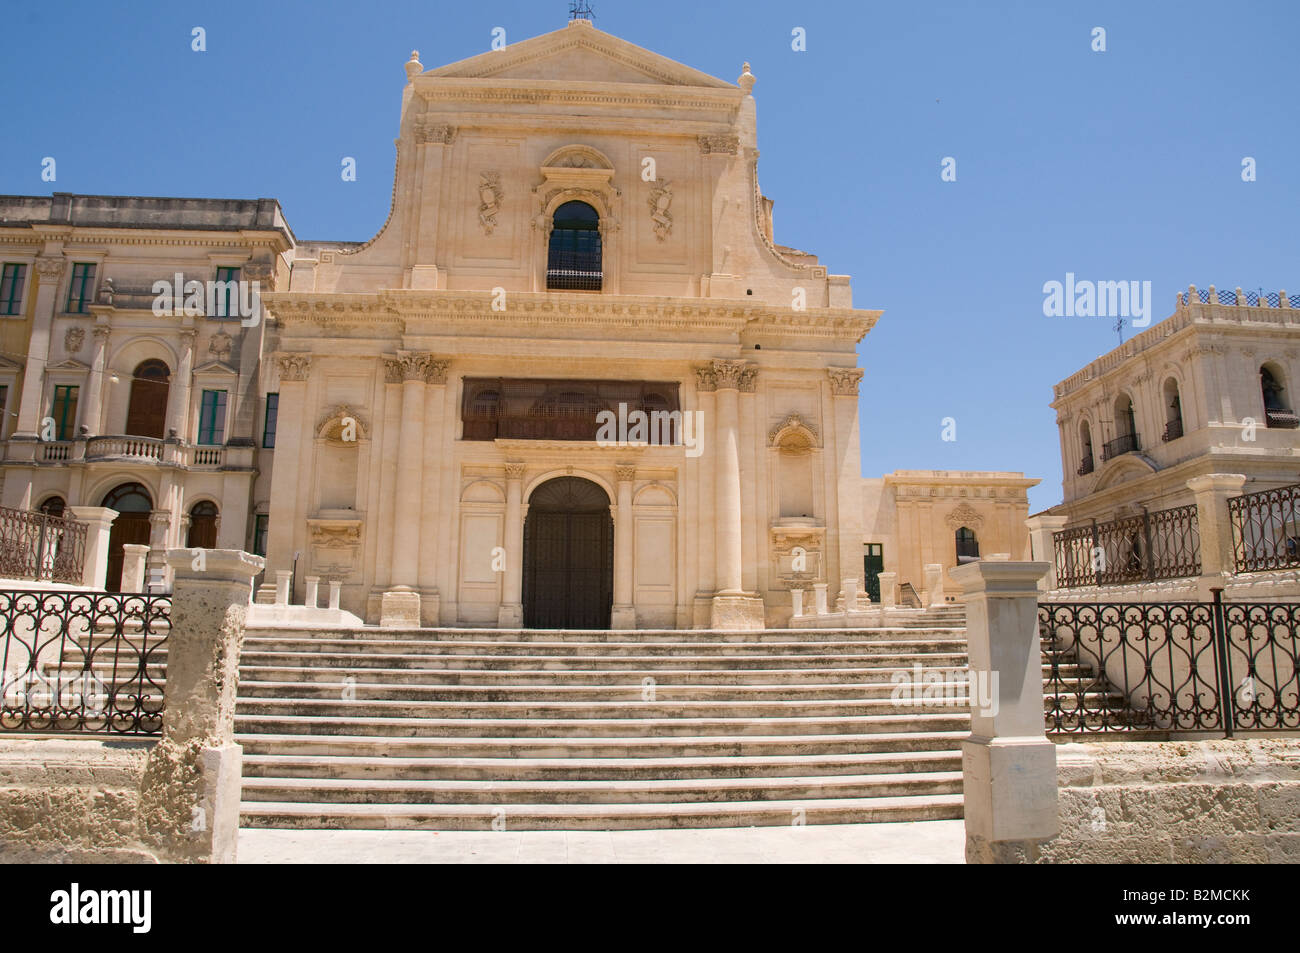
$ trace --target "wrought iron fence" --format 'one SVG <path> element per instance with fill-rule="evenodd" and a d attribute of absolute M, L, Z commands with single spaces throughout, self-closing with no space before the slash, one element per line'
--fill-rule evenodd
<path fill-rule="evenodd" d="M 1199 526 L 1196 505 L 1187 505 L 1106 522 L 1063 530 L 1053 535 L 1058 587 L 1069 588 L 1097 585 L 1109 585 L 1195 576 L 1201 572 Z"/>
<path fill-rule="evenodd" d="M 1066 734 L 1106 732 L 1221 732 L 1230 738 L 1236 731 L 1288 730 L 1300 727 L 1300 604 L 1223 603 L 1218 590 L 1213 603 L 1040 604 L 1038 612 L 1045 667 L 1045 718 L 1047 732 Z"/>
<path fill-rule="evenodd" d="M 0 507 L 0 576 L 15 579 L 27 579 L 78 584 L 82 582 L 87 532 L 87 524 L 71 519 L 4 507 Z"/>
<path fill-rule="evenodd" d="M 1233 535 L 1235 569 L 1238 573 L 1280 569 L 1300 566 L 1300 483 L 1228 499 L 1228 506 Z"/>
<path fill-rule="evenodd" d="M 170 596 L 92 592 L 0 590 L 0 658 L 3 683 L 0 692 L 0 731 L 150 735 L 161 732 L 167 639 L 170 629 Z"/>

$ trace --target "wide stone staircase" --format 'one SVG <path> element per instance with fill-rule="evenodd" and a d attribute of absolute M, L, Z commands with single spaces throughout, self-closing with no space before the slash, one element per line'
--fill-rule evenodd
<path fill-rule="evenodd" d="M 960 742 L 970 731 L 964 681 L 967 645 L 959 608 L 917 613 L 912 624 L 857 630 L 767 630 L 762 632 L 485 630 L 459 629 L 249 630 L 242 660 L 235 732 L 244 749 L 242 824 L 251 827 L 393 829 L 616 829 L 814 824 L 962 817 Z"/>

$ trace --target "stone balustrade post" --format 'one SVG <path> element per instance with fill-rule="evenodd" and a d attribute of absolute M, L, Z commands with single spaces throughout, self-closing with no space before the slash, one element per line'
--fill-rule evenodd
<path fill-rule="evenodd" d="M 171 549 L 166 559 L 174 574 L 170 631 L 167 638 L 167 676 L 164 691 L 163 734 L 148 757 L 141 792 L 142 827 L 162 858 L 176 862 L 234 863 L 238 835 L 242 750 L 234 741 L 234 718 L 239 661 L 253 577 L 264 568 L 264 559 L 236 550 L 207 550 L 197 569 L 192 549 Z"/>
<path fill-rule="evenodd" d="M 1040 638 L 1037 617 L 1039 582 L 1049 569 L 1045 562 L 977 561 L 953 569 L 953 579 L 962 587 L 967 619 L 967 637 L 972 693 L 971 735 L 963 743 L 963 789 L 965 805 L 966 855 L 968 863 L 1004 863 L 1031 862 L 1037 858 L 1040 843 L 1057 835 L 1059 828 L 1055 747 L 1045 736 Z"/>
<path fill-rule="evenodd" d="M 317 608 L 319 599 L 319 576 L 304 576 L 305 585 L 306 589 L 305 594 L 304 605 L 311 608 Z"/>
<path fill-rule="evenodd" d="M 1029 518 L 1025 522 L 1030 534 L 1031 559 L 1048 563 L 1048 572 L 1044 579 L 1044 588 L 1048 591 L 1058 588 L 1058 569 L 1055 552 L 1055 533 L 1062 531 L 1068 521 L 1068 517 L 1049 514 L 1040 514 Z"/>
<path fill-rule="evenodd" d="M 896 606 L 896 584 L 897 572 L 879 572 L 877 575 L 880 594 L 880 604 L 882 608 L 892 608 Z"/>
<path fill-rule="evenodd" d="M 1191 478 L 1186 484 L 1195 496 L 1200 543 L 1201 577 L 1215 577 L 1213 585 L 1223 585 L 1217 577 L 1235 571 L 1235 560 L 1232 524 L 1227 502 L 1230 497 L 1241 495 L 1246 481 L 1245 474 L 1230 474 L 1214 473 Z"/>
<path fill-rule="evenodd" d="M 924 572 L 926 595 L 925 604 L 929 607 L 942 606 L 944 602 L 944 593 L 943 580 L 944 572 L 942 564 L 933 563 L 924 565 Z"/>
<path fill-rule="evenodd" d="M 819 615 L 824 615 L 828 614 L 828 599 L 827 592 L 828 584 L 824 583 L 816 583 L 814 586 L 815 612 Z"/>
<path fill-rule="evenodd" d="M 275 573 L 276 580 L 275 585 L 275 606 L 287 606 L 290 601 L 290 590 L 293 573 L 293 570 L 277 570 Z"/>
<path fill-rule="evenodd" d="M 86 524 L 87 528 L 83 564 L 82 585 L 100 592 L 106 588 L 110 533 L 112 524 L 118 515 L 118 511 L 104 507 L 70 506 L 69 511 L 71 518 Z M 141 548 L 147 552 L 148 546 Z"/>
<path fill-rule="evenodd" d="M 792 618 L 800 618 L 803 614 L 803 604 L 804 590 L 797 588 L 791 588 L 792 612 Z"/>
<path fill-rule="evenodd" d="M 147 558 L 150 548 L 144 544 L 123 544 L 123 560 L 121 578 L 119 590 L 125 593 L 142 593 L 146 591 Z"/>
<path fill-rule="evenodd" d="M 341 580 L 335 579 L 329 580 L 329 608 L 333 610 L 339 610 L 341 602 Z"/>

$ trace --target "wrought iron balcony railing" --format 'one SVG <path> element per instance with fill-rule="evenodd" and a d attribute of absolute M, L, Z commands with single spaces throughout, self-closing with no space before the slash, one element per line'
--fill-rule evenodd
<path fill-rule="evenodd" d="M 1053 534 L 1058 586 L 1064 588 L 1127 583 L 1197 576 L 1201 570 L 1199 527 L 1196 505 L 1188 505 L 1065 530 Z"/>
<path fill-rule="evenodd" d="M 1231 498 L 1227 501 L 1233 535 L 1235 568 L 1238 573 L 1283 569 L 1300 566 L 1300 483 Z"/>
<path fill-rule="evenodd" d="M 1265 410 L 1266 424 L 1267 428 L 1294 429 L 1300 426 L 1300 416 L 1291 410 L 1283 409 Z"/>
<path fill-rule="evenodd" d="M 1103 444 L 1103 462 L 1130 452 L 1135 452 L 1140 449 L 1138 437 L 1136 433 L 1121 435 Z"/>
<path fill-rule="evenodd" d="M 4 507 L 0 507 L 0 577 L 79 584 L 83 581 L 83 567 L 87 534 L 87 524 L 72 519 Z"/>
<path fill-rule="evenodd" d="M 1093 458 L 1090 454 L 1083 461 L 1077 470 L 1077 475 L 1082 476 L 1094 472 L 1094 462 Z"/>
<path fill-rule="evenodd" d="M 1168 421 L 1162 435 L 1163 442 L 1169 442 L 1181 438 L 1184 434 L 1183 424 L 1180 418 Z"/>

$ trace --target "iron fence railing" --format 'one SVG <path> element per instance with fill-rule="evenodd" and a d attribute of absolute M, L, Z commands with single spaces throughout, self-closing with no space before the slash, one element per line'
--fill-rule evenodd
<path fill-rule="evenodd" d="M 150 735 L 160 733 L 164 711 L 163 690 L 171 605 L 170 596 L 92 592 L 0 590 L 0 731 L 29 732 Z"/>
<path fill-rule="evenodd" d="M 1058 588 L 1119 584 L 1196 576 L 1201 570 L 1199 526 L 1196 505 L 1187 505 L 1111 521 L 1068 529 L 1054 533 L 1054 551 Z"/>
<path fill-rule="evenodd" d="M 1200 303 L 1215 303 L 1227 305 L 1265 306 L 1275 308 L 1281 307 L 1295 309 L 1300 308 L 1300 295 L 1283 296 L 1280 291 L 1265 293 L 1254 291 L 1243 291 L 1239 300 L 1237 290 L 1207 288 L 1201 289 L 1194 290 L 1196 301 Z M 1178 292 L 1179 303 L 1185 305 L 1189 302 L 1189 292 Z"/>
<path fill-rule="evenodd" d="M 1218 589 L 1213 603 L 1040 604 L 1038 613 L 1045 668 L 1045 721 L 1048 732 L 1064 734 L 1107 732 L 1221 732 L 1230 738 L 1237 731 L 1300 729 L 1300 604 L 1223 603 Z"/>
<path fill-rule="evenodd" d="M 76 520 L 0 506 L 0 577 L 78 584 L 82 582 L 87 534 L 87 525 Z"/>
<path fill-rule="evenodd" d="M 1228 507 L 1233 536 L 1235 568 L 1237 572 L 1251 572 L 1300 567 L 1300 483 L 1228 499 Z"/>

